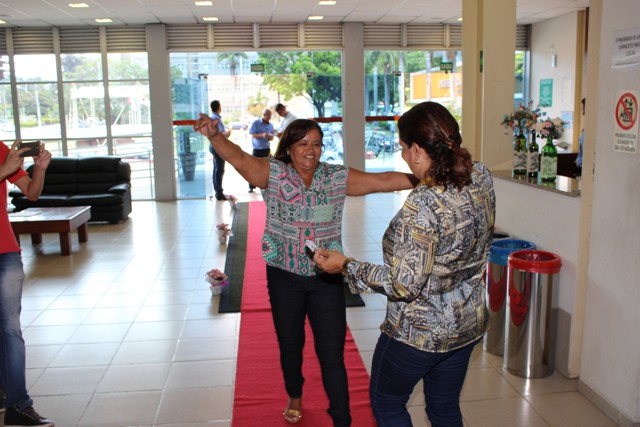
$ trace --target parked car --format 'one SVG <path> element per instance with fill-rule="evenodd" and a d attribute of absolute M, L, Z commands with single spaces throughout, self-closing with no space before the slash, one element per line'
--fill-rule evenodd
<path fill-rule="evenodd" d="M 235 121 L 237 122 L 233 122 L 230 124 L 230 128 L 233 130 L 240 130 L 238 129 L 246 130 L 248 129 L 248 125 L 245 123 L 241 123 L 243 122 Z"/>

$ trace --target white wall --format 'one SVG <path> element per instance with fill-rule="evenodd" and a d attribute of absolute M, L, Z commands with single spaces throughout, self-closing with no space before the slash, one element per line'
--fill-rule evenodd
<path fill-rule="evenodd" d="M 611 70 L 614 32 L 640 28 L 640 5 L 637 0 L 591 1 L 602 7 L 599 58 L 590 57 L 588 61 L 598 61 L 595 65 L 599 71 L 599 81 L 597 93 L 597 106 L 592 111 L 587 100 L 587 114 L 595 110 L 595 117 L 587 117 L 587 121 L 596 120 L 594 139 L 588 134 L 587 151 L 595 150 L 590 252 L 588 271 L 587 302 L 584 328 L 585 332 L 582 356 L 581 382 L 620 412 L 621 424 L 640 423 L 640 225 L 640 154 L 622 154 L 612 149 L 614 110 L 618 92 L 622 90 L 640 91 L 640 69 L 623 72 Z M 587 81 L 592 82 L 587 74 Z"/>
<path fill-rule="evenodd" d="M 573 112 L 574 106 L 576 55 L 577 11 L 537 23 L 532 25 L 531 40 L 531 98 L 536 106 L 540 101 L 540 79 L 553 79 L 553 98 L 551 107 L 542 109 L 549 118 L 562 117 L 562 111 L 568 111 Z M 565 129 L 564 136 L 558 140 L 571 144 L 574 129 Z M 552 55 L 556 55 L 557 61 L 556 67 L 552 67 Z M 579 115 L 580 111 L 574 112 Z"/>

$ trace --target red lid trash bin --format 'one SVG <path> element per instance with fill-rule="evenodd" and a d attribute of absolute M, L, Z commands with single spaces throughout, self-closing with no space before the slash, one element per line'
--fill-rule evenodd
<path fill-rule="evenodd" d="M 538 378 L 550 375 L 554 371 L 555 332 L 552 328 L 551 315 L 551 302 L 554 290 L 554 283 L 562 265 L 560 257 L 550 252 L 535 250 L 522 250 L 513 252 L 508 256 L 507 279 L 507 294 L 504 355 L 503 366 L 512 374 L 526 378 Z"/>

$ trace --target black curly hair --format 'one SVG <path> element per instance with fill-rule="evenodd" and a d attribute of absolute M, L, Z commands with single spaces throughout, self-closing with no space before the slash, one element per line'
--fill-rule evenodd
<path fill-rule="evenodd" d="M 462 140 L 457 121 L 445 107 L 435 102 L 424 102 L 415 106 L 401 116 L 398 122 L 399 136 L 410 148 L 414 143 L 424 149 L 430 158 L 431 164 L 424 178 L 429 178 L 433 184 L 446 187 L 450 185 L 459 190 L 472 183 L 471 172 L 473 167 L 469 151 L 461 147 Z"/>

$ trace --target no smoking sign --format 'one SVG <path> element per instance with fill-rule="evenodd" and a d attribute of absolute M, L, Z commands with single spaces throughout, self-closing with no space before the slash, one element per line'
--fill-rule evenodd
<path fill-rule="evenodd" d="M 614 144 L 614 150 L 629 153 L 637 153 L 638 129 L 638 95 L 633 91 L 624 91 L 618 93 L 615 109 Z"/>

